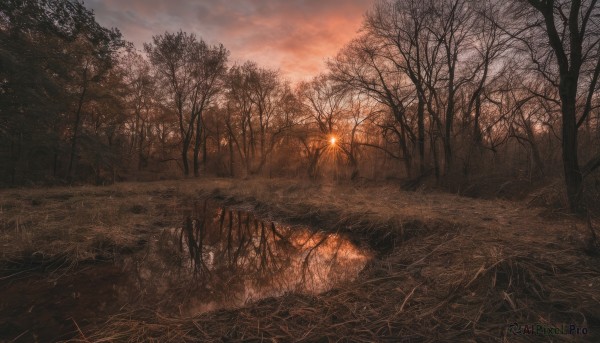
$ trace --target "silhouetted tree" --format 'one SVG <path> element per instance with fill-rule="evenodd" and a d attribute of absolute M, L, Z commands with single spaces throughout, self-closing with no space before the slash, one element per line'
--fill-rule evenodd
<path fill-rule="evenodd" d="M 198 157 L 200 145 L 202 141 L 201 134 L 202 114 L 217 90 L 217 82 L 225 70 L 228 52 L 223 46 L 210 47 L 202 39 L 198 40 L 195 35 L 180 31 L 176 33 L 167 33 L 153 37 L 153 42 L 145 45 L 145 49 L 161 80 L 168 90 L 170 95 L 170 101 L 178 116 L 181 144 L 181 156 L 185 176 L 189 175 L 188 152 L 195 134 L 194 151 L 194 173 L 198 176 Z"/>
<path fill-rule="evenodd" d="M 66 138 L 70 140 L 67 176 L 73 178 L 79 136 L 84 114 L 84 105 L 89 99 L 91 88 L 99 89 L 104 77 L 113 66 L 116 52 L 126 45 L 118 31 L 104 28 L 95 21 L 93 13 L 85 8 L 80 1 L 43 0 L 37 1 L 30 0 L 20 1 L 7 0 L 0 4 L 0 51 L 2 87 L 0 94 L 0 124 L 2 135 L 10 147 L 8 157 L 13 183 L 18 170 L 27 172 L 30 165 L 36 165 L 40 156 L 53 156 L 53 173 L 56 177 L 61 152 L 66 150 L 63 144 Z"/>
<path fill-rule="evenodd" d="M 556 0 L 527 0 L 528 8 L 516 6 L 518 19 L 527 29 L 521 39 L 530 50 L 533 62 L 537 65 L 537 71 L 551 84 L 558 89 L 562 121 L 562 156 L 567 194 L 571 210 L 579 212 L 583 210 L 583 177 L 600 165 L 600 158 L 593 159 L 581 169 L 579 164 L 578 153 L 578 130 L 590 114 L 600 72 L 600 54 L 598 48 L 600 41 L 600 7 L 597 0 Z M 542 39 L 549 43 L 551 50 L 540 49 L 539 44 Z"/>

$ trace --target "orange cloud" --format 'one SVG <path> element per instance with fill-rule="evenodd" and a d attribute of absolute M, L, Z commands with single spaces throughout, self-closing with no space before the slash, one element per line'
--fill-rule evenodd
<path fill-rule="evenodd" d="M 232 62 L 242 63 L 247 60 L 252 60 L 264 66 L 281 70 L 282 74 L 293 81 L 307 79 L 324 70 L 324 61 L 335 54 L 346 43 L 355 36 L 361 24 L 363 15 L 372 4 L 372 0 L 230 0 L 196 1 L 174 0 L 89 0 L 85 5 L 94 10 L 98 21 L 105 26 L 116 27 L 120 29 L 126 39 L 132 41 L 139 48 L 154 35 L 181 29 L 187 32 L 195 34 L 211 44 L 222 43 L 232 52 Z"/>

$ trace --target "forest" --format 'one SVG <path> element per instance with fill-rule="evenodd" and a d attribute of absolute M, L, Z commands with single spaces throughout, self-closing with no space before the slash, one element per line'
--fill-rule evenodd
<path fill-rule="evenodd" d="M 597 340 L 600 332 L 599 282 L 600 168 L 600 5 L 597 0 L 374 0 L 354 37 L 325 61 L 322 73 L 292 80 L 280 69 L 234 58 L 229 48 L 187 28 L 153 33 L 152 39 L 137 47 L 118 29 L 101 26 L 94 12 L 79 0 L 4 0 L 0 2 L 0 316 L 0 342 L 51 341 L 98 342 L 297 341 L 408 342 L 467 341 L 520 342 L 553 334 L 557 341 Z"/>
<path fill-rule="evenodd" d="M 425 182 L 456 192 L 476 193 L 469 185 L 497 184 L 488 193 L 497 193 L 501 185 L 511 183 L 531 190 L 549 180 L 560 178 L 571 209 L 583 207 L 584 187 L 600 164 L 600 118 L 598 88 L 600 69 L 598 10 L 595 1 L 378 1 L 364 16 L 364 23 L 354 39 L 327 62 L 327 71 L 309 81 L 289 82 L 277 71 L 249 62 L 231 64 L 226 46 L 207 44 L 199 34 L 183 31 L 158 33 L 142 47 L 135 47 L 115 28 L 104 28 L 95 21 L 94 14 L 78 1 L 10 1 L 2 4 L 0 20 L 2 40 L 0 106 L 0 180 L 4 186 L 82 182 L 95 184 L 201 175 L 244 177 L 255 175 L 271 177 L 402 180 L 411 188 Z"/>

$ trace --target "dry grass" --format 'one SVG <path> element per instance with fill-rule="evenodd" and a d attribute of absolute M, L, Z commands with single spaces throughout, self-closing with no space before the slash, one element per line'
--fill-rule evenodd
<path fill-rule="evenodd" d="M 126 253 L 139 248 L 141 242 L 147 235 L 165 227 L 175 227 L 181 224 L 181 214 L 189 205 L 190 200 L 199 195 L 200 187 L 189 188 L 184 184 L 180 185 L 176 182 L 158 183 L 123 184 L 107 187 L 94 187 L 6 190 L 0 190 L 0 244 L 1 248 L 0 263 L 0 277 L 5 277 L 13 270 L 22 271 L 28 267 L 37 270 L 41 268 L 55 270 L 74 267 L 83 262 L 111 259 L 115 253 Z"/>
<path fill-rule="evenodd" d="M 427 342 L 450 341 L 538 341 L 540 337 L 510 336 L 507 327 L 513 322 L 551 326 L 567 323 L 589 328 L 592 333 L 600 327 L 600 295 L 597 290 L 600 277 L 599 259 L 583 255 L 580 247 L 545 237 L 532 241 L 505 237 L 490 229 L 441 225 L 437 227 L 429 227 L 426 233 L 412 238 L 386 256 L 374 261 L 358 280 L 327 293 L 312 297 L 292 294 L 285 297 L 268 299 L 239 310 L 222 310 L 192 318 L 167 320 L 149 311 L 113 318 L 98 336 L 92 336 L 91 341 L 108 338 L 120 341 L 215 341 L 350 341 L 363 342 L 386 341 Z M 561 336 L 551 338 L 557 341 L 594 341 L 598 338 L 597 331 L 595 336 Z"/>
<path fill-rule="evenodd" d="M 590 335 L 545 337 L 557 341 L 600 340 L 600 258 L 583 252 L 589 235 L 584 221 L 558 214 L 547 220 L 544 210 L 519 203 L 475 200 L 444 194 L 405 193 L 393 185 L 320 185 L 287 181 L 201 179 L 185 181 L 119 185 L 103 188 L 4 191 L 0 192 L 2 261 L 24 261 L 31 250 L 50 258 L 67 252 L 71 264 L 96 258 L 98 241 L 105 241 L 103 251 L 134 247 L 142 234 L 164 226 L 176 226 L 196 198 L 208 195 L 227 203 L 246 206 L 260 215 L 291 223 L 311 225 L 320 229 L 346 232 L 357 242 L 370 245 L 379 254 L 355 281 L 345 283 L 335 290 L 316 296 L 290 294 L 283 297 L 266 299 L 237 310 L 220 310 L 189 318 L 168 318 L 152 309 L 135 309 L 114 315 L 101 330 L 88 332 L 83 327 L 78 339 L 93 342 L 122 341 L 132 342 L 205 341 L 405 341 L 410 342 L 463 341 L 538 341 L 540 336 L 509 336 L 507 328 L 510 323 L 553 325 L 573 324 L 590 329 Z"/>

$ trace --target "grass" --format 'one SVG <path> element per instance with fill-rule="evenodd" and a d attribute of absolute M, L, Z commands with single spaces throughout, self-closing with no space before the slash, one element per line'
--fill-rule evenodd
<path fill-rule="evenodd" d="M 507 329 L 512 322 L 550 326 L 565 324 L 588 328 L 590 334 L 583 336 L 562 335 L 551 338 L 556 341 L 594 341 L 600 338 L 600 260 L 593 250 L 586 250 L 589 234 L 585 221 L 555 213 L 549 218 L 545 209 L 508 201 L 469 199 L 447 194 L 429 194 L 402 191 L 394 184 L 333 185 L 283 180 L 263 180 L 201 179 L 147 183 L 127 183 L 106 187 L 0 190 L 0 243 L 2 247 L 0 278 L 8 281 L 37 271 L 55 277 L 74 272 L 84 264 L 110 260 L 114 255 L 132 252 L 149 236 L 165 227 L 180 226 L 182 219 L 201 197 L 212 197 L 227 204 L 246 207 L 263 217 L 292 224 L 309 225 L 318 229 L 346 233 L 357 243 L 369 246 L 377 255 L 358 278 L 324 294 L 312 296 L 293 294 L 263 300 L 240 309 L 219 310 L 187 318 L 167 317 L 153 309 L 131 309 L 114 314 L 101 328 L 89 329 L 82 327 L 76 340 L 95 342 L 118 341 L 337 341 L 399 341 L 422 342 L 449 341 L 530 341 L 541 337 L 522 335 L 513 337 Z"/>

